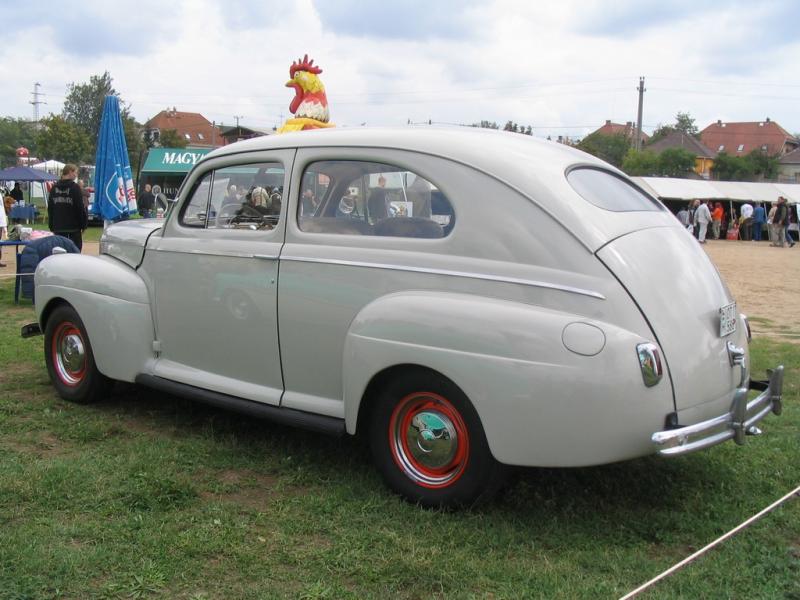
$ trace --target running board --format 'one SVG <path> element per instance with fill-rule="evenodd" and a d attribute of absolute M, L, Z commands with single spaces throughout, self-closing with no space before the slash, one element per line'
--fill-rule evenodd
<path fill-rule="evenodd" d="M 256 418 L 269 420 L 279 424 L 302 428 L 312 431 L 334 436 L 342 436 L 345 432 L 345 423 L 343 419 L 320 415 L 288 408 L 283 408 L 211 391 L 193 386 L 146 374 L 138 374 L 135 379 L 136 384 L 158 390 L 173 395 L 219 408 L 228 409 Z"/>

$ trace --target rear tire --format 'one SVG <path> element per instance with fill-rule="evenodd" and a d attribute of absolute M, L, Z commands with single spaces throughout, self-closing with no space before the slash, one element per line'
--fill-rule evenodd
<path fill-rule="evenodd" d="M 454 383 L 439 375 L 425 370 L 414 370 L 393 380 L 380 392 L 370 416 L 369 441 L 374 462 L 389 487 L 409 501 L 429 507 L 457 507 L 472 506 L 490 499 L 505 481 L 508 469 L 496 461 L 491 454 L 477 412 L 462 391 Z"/>
<path fill-rule="evenodd" d="M 93 403 L 105 396 L 111 389 L 112 381 L 99 372 L 96 366 L 91 345 L 83 323 L 76 311 L 70 305 L 61 305 L 52 312 L 46 324 L 44 341 L 46 365 L 52 382 L 59 396 L 66 400 L 79 403 Z"/>

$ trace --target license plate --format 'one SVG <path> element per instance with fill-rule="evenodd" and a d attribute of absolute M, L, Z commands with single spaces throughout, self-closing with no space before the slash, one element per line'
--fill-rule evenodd
<path fill-rule="evenodd" d="M 734 302 L 719 308 L 720 326 L 720 337 L 728 336 L 736 331 L 736 323 L 737 319 L 736 302 Z"/>

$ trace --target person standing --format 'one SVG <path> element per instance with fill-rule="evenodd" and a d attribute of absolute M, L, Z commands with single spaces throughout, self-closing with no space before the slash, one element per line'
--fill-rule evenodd
<path fill-rule="evenodd" d="M 68 164 L 63 167 L 61 179 L 51 189 L 48 200 L 48 222 L 50 230 L 55 234 L 65 237 L 73 241 L 80 251 L 82 248 L 82 232 L 86 229 L 88 222 L 88 216 L 83 200 L 82 190 L 75 180 L 79 170 L 75 164 Z"/>
<path fill-rule="evenodd" d="M 3 203 L 0 203 L 0 241 L 6 238 L 7 232 L 7 219 L 5 209 Z M 0 262 L 0 269 L 7 265 L 4 263 Z M 2 258 L 2 254 L 0 251 L 0 259 Z"/>
<path fill-rule="evenodd" d="M 785 199 L 781 195 L 778 199 L 775 212 L 772 223 L 773 237 L 773 245 L 779 247 L 785 247 L 785 239 L 784 228 L 788 213 Z"/>
<path fill-rule="evenodd" d="M 720 202 L 716 202 L 714 209 L 712 213 L 712 222 L 713 238 L 716 239 L 720 238 L 721 225 L 724 214 L 722 206 Z"/>
<path fill-rule="evenodd" d="M 683 206 L 678 212 L 676 216 L 685 229 L 688 229 L 690 222 L 690 217 L 689 212 L 686 206 Z"/>
<path fill-rule="evenodd" d="M 9 192 L 9 196 L 13 198 L 15 202 L 19 202 L 23 200 L 23 192 L 20 186 L 20 182 L 15 182 L 13 189 Z"/>
<path fill-rule="evenodd" d="M 754 211 L 752 204 L 745 203 L 741 206 L 740 213 L 740 217 L 741 239 L 748 241 L 752 239 L 753 210 Z"/>
<path fill-rule="evenodd" d="M 708 200 L 703 200 L 695 211 L 695 218 L 699 227 L 698 232 L 698 239 L 701 244 L 706 244 L 706 237 L 708 226 L 711 221 L 711 214 L 707 204 Z"/>
<path fill-rule="evenodd" d="M 753 241 L 761 241 L 764 224 L 766 223 L 766 215 L 765 210 L 761 202 L 757 202 L 753 214 Z"/>
<path fill-rule="evenodd" d="M 156 198 L 152 191 L 151 185 L 149 183 L 144 185 L 144 191 L 138 200 L 138 205 L 141 216 L 146 219 L 155 217 L 154 211 L 156 202 Z"/>

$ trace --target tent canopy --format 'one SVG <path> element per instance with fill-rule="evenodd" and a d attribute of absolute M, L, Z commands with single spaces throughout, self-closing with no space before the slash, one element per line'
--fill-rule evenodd
<path fill-rule="evenodd" d="M 65 165 L 65 163 L 53 159 L 49 160 L 38 163 L 31 165 L 31 168 L 36 170 L 45 171 L 56 174 L 61 172 Z"/>
<path fill-rule="evenodd" d="M 779 196 L 785 197 L 792 203 L 800 203 L 800 184 L 776 183 L 730 182 L 654 177 L 634 177 L 633 180 L 658 198 L 680 200 L 707 199 L 758 202 L 776 202 Z"/>
<path fill-rule="evenodd" d="M 0 181 L 40 181 L 55 181 L 59 178 L 46 172 L 27 167 L 11 167 L 6 169 L 0 170 Z"/>

